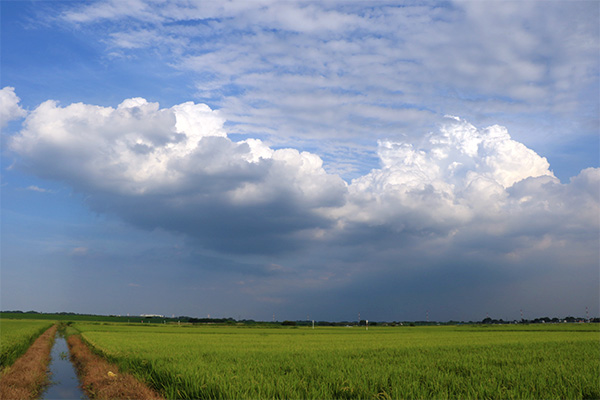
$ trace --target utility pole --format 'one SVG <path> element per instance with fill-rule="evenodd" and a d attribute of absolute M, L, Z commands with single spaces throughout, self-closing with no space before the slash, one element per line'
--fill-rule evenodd
<path fill-rule="evenodd" d="M 587 306 L 586 307 L 586 322 L 590 323 L 588 322 L 590 322 L 589 314 L 589 310 Z"/>
<path fill-rule="evenodd" d="M 521 322 L 524 323 L 524 316 L 522 308 L 520 311 L 521 317 Z"/>

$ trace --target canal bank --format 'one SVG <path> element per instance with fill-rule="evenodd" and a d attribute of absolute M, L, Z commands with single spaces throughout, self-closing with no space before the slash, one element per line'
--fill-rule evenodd
<path fill-rule="evenodd" d="M 120 371 L 119 367 L 113 364 L 109 363 L 104 359 L 93 353 L 88 346 L 82 339 L 80 335 L 75 334 L 68 336 L 67 341 L 71 354 L 71 359 L 77 370 L 84 391 L 91 397 L 98 399 L 136 399 L 143 400 L 158 399 L 163 399 L 162 396 L 126 372 Z"/>
<path fill-rule="evenodd" d="M 12 364 L 6 372 L 5 370 L 0 378 L 0 399 L 33 399 L 37 398 L 47 382 L 47 368 L 54 339 L 57 328 L 55 324 L 36 339 L 26 352 Z"/>

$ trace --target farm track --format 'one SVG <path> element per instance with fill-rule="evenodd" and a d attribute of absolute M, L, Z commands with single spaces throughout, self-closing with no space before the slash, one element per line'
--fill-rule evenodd
<path fill-rule="evenodd" d="M 34 342 L 25 353 L 25 354 L 16 360 L 13 365 L 9 367 L 5 370 L 0 378 L 0 399 L 33 399 L 38 397 L 44 386 L 48 381 L 47 370 L 54 338 L 58 327 L 54 325 L 38 337 Z"/>
<path fill-rule="evenodd" d="M 71 359 L 77 370 L 82 387 L 86 394 L 92 399 L 164 399 L 160 395 L 136 379 L 132 375 L 125 373 L 121 373 L 116 365 L 111 364 L 99 356 L 93 353 L 88 346 L 84 343 L 79 335 L 70 335 L 67 340 L 71 355 Z"/>

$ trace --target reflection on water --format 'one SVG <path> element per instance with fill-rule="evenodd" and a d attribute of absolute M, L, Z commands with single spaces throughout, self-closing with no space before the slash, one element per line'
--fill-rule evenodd
<path fill-rule="evenodd" d="M 61 334 L 57 334 L 54 345 L 51 352 L 51 361 L 49 367 L 50 372 L 49 377 L 51 383 L 42 395 L 41 399 L 49 400 L 60 399 L 88 399 L 79 387 L 79 382 L 74 367 L 69 359 L 69 350 L 65 339 Z"/>

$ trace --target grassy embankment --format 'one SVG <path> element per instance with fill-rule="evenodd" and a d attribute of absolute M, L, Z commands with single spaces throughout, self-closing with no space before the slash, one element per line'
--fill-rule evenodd
<path fill-rule="evenodd" d="M 176 326 L 134 326 L 78 323 L 74 326 L 95 350 L 148 383 L 169 398 L 507 398 L 530 398 L 561 399 L 600 398 L 600 333 L 597 325 L 578 325 L 427 327 L 372 328 L 367 331 L 359 328 L 280 329 Z"/>
<path fill-rule="evenodd" d="M 48 380 L 46 372 L 50 357 L 50 353 L 57 327 L 46 321 L 0 321 L 0 345 L 2 369 L 0 376 L 0 399 L 33 399 L 38 397 Z"/>
<path fill-rule="evenodd" d="M 108 362 L 92 352 L 89 348 L 81 339 L 79 335 L 71 335 L 67 339 L 71 355 L 71 359 L 76 367 L 81 384 L 81 386 L 89 398 L 94 399 L 137 399 L 144 400 L 157 399 L 163 399 L 160 395 L 136 379 L 131 375 L 126 373 L 122 373 L 116 365 L 109 364 Z"/>

